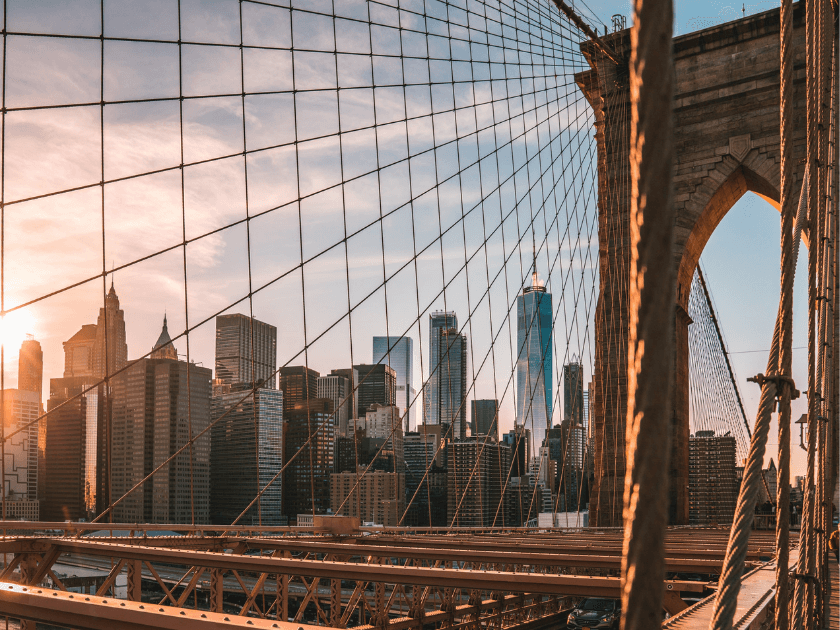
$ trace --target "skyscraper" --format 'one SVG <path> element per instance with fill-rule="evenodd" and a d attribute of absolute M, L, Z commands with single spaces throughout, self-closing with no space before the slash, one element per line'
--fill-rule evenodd
<path fill-rule="evenodd" d="M 299 514 L 326 514 L 330 507 L 330 477 L 334 471 L 335 441 L 332 402 L 328 399 L 311 398 L 284 410 L 283 461 L 287 462 L 283 475 L 283 514 L 287 516 L 289 524 L 295 523 Z"/>
<path fill-rule="evenodd" d="M 365 437 L 386 440 L 382 450 L 392 452 L 394 457 L 394 464 L 397 472 L 401 472 L 404 467 L 404 433 L 400 415 L 400 410 L 397 406 L 373 404 L 369 408 L 364 418 L 356 419 L 356 427 L 365 431 Z"/>
<path fill-rule="evenodd" d="M 63 376 L 67 378 L 76 377 L 94 377 L 94 360 L 97 328 L 96 324 L 84 324 L 82 328 L 63 344 L 65 356 L 65 366 Z"/>
<path fill-rule="evenodd" d="M 396 473 L 379 470 L 365 472 L 365 467 L 360 467 L 358 471 L 346 471 L 333 474 L 331 480 L 331 510 L 338 515 L 359 517 L 362 522 L 369 522 L 386 526 L 398 526 L 405 509 L 405 477 L 403 473 Z"/>
<path fill-rule="evenodd" d="M 35 392 L 7 388 L 3 393 L 4 402 L 3 419 L 7 435 L 18 429 L 23 429 L 6 441 L 5 450 L 5 495 L 7 499 L 7 517 L 16 519 L 37 520 L 39 516 L 37 489 L 38 485 L 38 423 L 31 423 L 40 416 L 40 403 Z"/>
<path fill-rule="evenodd" d="M 502 500 L 507 471 L 510 464 L 510 448 L 505 444 L 473 439 L 449 443 L 447 447 L 448 463 L 448 498 L 447 520 L 451 527 L 484 527 L 501 526 L 505 517 L 505 506 Z"/>
<path fill-rule="evenodd" d="M 470 424 L 473 435 L 485 435 L 490 434 L 498 441 L 499 432 L 498 427 L 498 400 L 492 399 L 480 399 L 471 401 L 471 419 Z"/>
<path fill-rule="evenodd" d="M 335 411 L 334 423 L 336 427 L 337 435 L 343 436 L 347 435 L 348 421 L 356 416 L 352 407 L 353 398 L 351 395 L 350 378 L 336 374 L 320 376 L 317 380 L 317 397 L 331 399 Z"/>
<path fill-rule="evenodd" d="M 515 425 L 513 429 L 503 436 L 503 441 L 511 448 L 511 477 L 520 477 L 526 475 L 528 471 L 531 449 L 531 431 L 521 425 Z"/>
<path fill-rule="evenodd" d="M 563 374 L 564 376 L 564 412 L 563 416 L 564 420 L 571 420 L 574 424 L 583 425 L 584 413 L 583 365 L 580 362 L 572 361 L 564 366 Z"/>
<path fill-rule="evenodd" d="M 689 438 L 689 508 L 690 524 L 695 525 L 722 524 L 731 523 L 734 517 L 738 492 L 738 484 L 736 478 L 736 446 L 734 436 L 728 435 L 716 436 L 714 431 L 699 431 Z"/>
<path fill-rule="evenodd" d="M 96 334 L 93 361 L 93 375 L 100 379 L 112 375 L 127 364 L 127 350 L 125 320 L 112 280 L 111 286 L 105 300 L 105 307 L 100 309 L 96 327 Z"/>
<path fill-rule="evenodd" d="M 516 369 L 516 423 L 524 426 L 531 431 L 532 443 L 532 456 L 537 456 L 545 438 L 552 414 L 552 297 L 538 279 L 535 255 L 531 286 L 524 288 L 522 294 L 517 297 L 517 345 L 518 349 Z"/>
<path fill-rule="evenodd" d="M 440 364 L 442 355 L 440 351 L 441 331 L 453 328 L 457 329 L 457 315 L 453 312 L 436 311 L 429 316 L 429 375 L 424 392 L 424 424 L 440 424 Z"/>
<path fill-rule="evenodd" d="M 357 370 L 352 368 L 331 369 L 330 376 L 340 376 L 349 380 L 349 397 L 348 420 L 354 419 L 360 417 L 360 414 L 356 389 L 359 384 L 359 376 Z"/>
<path fill-rule="evenodd" d="M 64 377 L 93 376 L 98 380 L 106 377 L 106 353 L 107 355 L 107 374 L 112 375 L 127 365 L 127 347 L 124 312 L 120 308 L 119 300 L 112 281 L 110 290 L 106 297 L 104 308 L 100 308 L 97 324 L 86 324 L 67 341 L 63 343 L 65 354 L 65 362 Z"/>
<path fill-rule="evenodd" d="M 284 407 L 288 410 L 294 408 L 297 404 L 313 399 L 317 398 L 317 380 L 320 375 L 317 371 L 301 366 L 287 366 L 280 369 L 279 374 L 279 387 L 283 392 Z"/>
<path fill-rule="evenodd" d="M 113 497 L 120 497 L 187 443 L 191 432 L 194 437 L 209 426 L 212 370 L 178 359 L 165 325 L 149 359 L 138 360 L 112 380 L 112 423 L 111 484 Z M 114 508 L 114 519 L 120 522 L 187 523 L 209 523 L 210 477 L 210 432 L 206 432 L 170 462 L 164 474 L 159 473 Z"/>
<path fill-rule="evenodd" d="M 415 432 L 406 433 L 404 444 L 406 476 L 406 499 L 407 511 L 404 525 L 419 526 L 446 526 L 447 492 L 447 475 L 445 449 L 441 447 L 440 425 L 428 425 L 420 424 Z"/>
<path fill-rule="evenodd" d="M 22 342 L 19 355 L 18 382 L 18 389 L 25 391 L 37 392 L 39 402 L 42 401 L 43 359 L 43 354 L 40 343 L 31 335 L 27 335 L 27 339 Z"/>
<path fill-rule="evenodd" d="M 276 389 L 276 354 L 277 328 L 273 326 L 241 314 L 216 316 L 215 375 L 223 384 L 251 383 L 262 381 L 265 388 Z"/>
<path fill-rule="evenodd" d="M 408 414 L 404 421 L 409 427 L 415 423 L 415 411 L 418 406 L 418 401 L 415 401 L 416 394 L 413 384 L 413 340 L 408 337 L 390 337 L 374 336 L 373 341 L 373 363 L 380 363 L 388 365 L 396 371 L 396 405 L 400 408 L 403 418 Z"/>
<path fill-rule="evenodd" d="M 211 416 L 213 421 L 222 418 L 211 428 L 210 491 L 210 521 L 215 524 L 231 524 L 249 505 L 259 492 L 264 491 L 260 498 L 238 522 L 244 525 L 281 525 L 281 511 L 282 477 L 274 478 L 282 468 L 283 443 L 283 392 L 267 387 L 259 388 L 245 397 L 251 386 L 247 384 L 232 385 L 231 391 L 212 397 Z"/>
<path fill-rule="evenodd" d="M 578 362 L 572 362 L 564 366 L 564 413 L 562 422 L 565 432 L 565 439 L 569 441 L 566 450 L 566 464 L 580 469 L 583 465 L 586 430 L 584 422 L 586 413 L 585 409 L 588 398 L 584 396 L 583 381 L 583 365 Z"/>
<path fill-rule="evenodd" d="M 50 392 L 46 417 L 41 421 L 44 439 L 39 455 L 39 490 L 42 518 L 51 521 L 91 519 L 107 506 L 108 496 L 106 424 L 103 417 L 104 383 L 88 390 L 96 381 L 93 376 L 50 379 Z"/>
<path fill-rule="evenodd" d="M 384 364 L 377 365 L 353 365 L 354 369 L 358 375 L 356 398 L 358 407 L 358 417 L 363 418 L 370 407 L 375 404 L 392 406 L 396 404 L 396 373 L 394 369 Z"/>
<path fill-rule="evenodd" d="M 430 317 L 430 375 L 424 395 L 425 405 L 425 424 L 448 424 L 452 426 L 450 438 L 466 438 L 466 396 L 467 374 L 467 337 L 458 332 L 456 314 L 451 312 L 435 312 Z"/>

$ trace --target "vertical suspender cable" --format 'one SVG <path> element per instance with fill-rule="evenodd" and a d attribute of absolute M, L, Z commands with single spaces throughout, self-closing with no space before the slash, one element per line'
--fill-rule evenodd
<path fill-rule="evenodd" d="M 630 69 L 631 119 L 630 165 L 632 182 L 630 220 L 630 328 L 628 352 L 628 404 L 626 438 L 626 471 L 624 495 L 624 533 L 622 571 L 622 623 L 625 630 L 657 627 L 661 622 L 664 569 L 664 536 L 667 523 L 667 475 L 670 451 L 669 446 L 675 306 L 672 255 L 673 230 L 672 203 L 673 144 L 672 125 L 673 76 L 672 39 L 673 8 L 670 0 L 635 0 Z"/>
<path fill-rule="evenodd" d="M 780 124 L 781 260 L 781 273 L 785 273 L 791 266 L 793 231 L 793 216 L 796 210 L 791 135 L 792 127 L 793 83 L 792 40 L 792 0 L 782 0 L 780 15 Z M 777 568 L 776 579 L 777 591 L 775 625 L 776 630 L 786 630 L 789 626 L 788 609 L 789 537 L 790 448 L 791 391 L 789 387 L 782 387 L 778 420 L 778 457 L 776 546 L 777 550 Z M 792 290 L 781 294 L 781 317 L 782 321 L 779 365 L 782 376 L 791 376 L 792 356 Z"/>
<path fill-rule="evenodd" d="M 818 168 L 816 150 L 816 80 L 816 29 L 815 20 L 818 1 L 812 0 L 806 4 L 806 43 L 807 145 L 808 185 L 810 192 L 808 199 L 809 238 L 808 281 L 808 441 L 806 474 L 797 573 L 813 575 L 814 477 L 815 450 L 817 434 L 815 422 L 816 414 L 815 381 L 815 306 L 816 253 L 818 246 L 814 237 L 816 232 L 816 210 L 819 196 L 818 183 Z M 804 581 L 798 580 L 795 585 L 793 627 L 798 629 L 809 625 L 806 621 L 809 596 L 812 590 Z"/>

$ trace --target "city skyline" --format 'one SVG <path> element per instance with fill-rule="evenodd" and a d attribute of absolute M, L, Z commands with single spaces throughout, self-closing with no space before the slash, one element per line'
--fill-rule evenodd
<path fill-rule="evenodd" d="M 4 343 L 28 329 L 42 344 L 44 378 L 60 377 L 58 345 L 81 332 L 80 347 L 93 348 L 88 367 L 94 376 L 127 361 L 129 347 L 140 357 L 154 337 L 137 324 L 157 326 L 161 312 L 169 316 L 175 344 L 198 366 L 215 366 L 210 350 L 213 314 L 233 304 L 279 325 L 278 364 L 333 369 L 368 363 L 359 350 L 370 336 L 406 331 L 417 343 L 420 381 L 429 370 L 425 317 L 439 309 L 462 314 L 460 331 L 469 341 L 462 357 L 464 400 L 499 399 L 499 430 L 510 428 L 517 412 L 514 399 L 529 387 L 505 383 L 513 341 L 509 323 L 511 300 L 527 277 L 523 238 L 540 227 L 536 250 L 549 293 L 554 288 L 557 350 L 543 353 L 556 369 L 543 369 L 547 430 L 562 403 L 559 367 L 577 353 L 588 383 L 593 354 L 589 328 L 591 312 L 578 316 L 578 299 L 571 308 L 562 302 L 570 279 L 570 295 L 583 295 L 596 286 L 595 261 L 570 252 L 593 248 L 583 223 L 574 224 L 580 243 L 564 242 L 552 220 L 585 214 L 592 204 L 583 194 L 595 181 L 574 177 L 574 207 L 555 198 L 521 200 L 500 189 L 497 200 L 486 194 L 482 177 L 459 163 L 440 154 L 446 176 L 457 174 L 461 191 L 448 189 L 441 173 L 435 173 L 435 204 L 405 188 L 406 174 L 418 184 L 425 174 L 415 146 L 427 137 L 406 121 L 405 151 L 414 157 L 405 171 L 395 133 L 379 120 L 383 153 L 376 151 L 375 190 L 359 143 L 345 134 L 342 148 L 319 146 L 314 137 L 355 131 L 369 102 L 381 112 L 402 108 L 405 118 L 438 115 L 434 101 L 427 113 L 408 112 L 421 101 L 410 85 L 402 97 L 374 88 L 373 66 L 370 78 L 371 99 L 349 89 L 339 98 L 337 65 L 334 95 L 304 81 L 291 104 L 313 115 L 291 137 L 287 127 L 272 142 L 295 142 L 295 178 L 291 174 L 289 151 L 256 153 L 252 143 L 291 110 L 289 102 L 256 100 L 243 94 L 241 113 L 221 102 L 222 84 L 256 92 L 244 64 L 208 63 L 207 48 L 189 57 L 177 76 L 186 80 L 175 94 L 172 81 L 175 45 L 139 68 L 133 61 L 143 56 L 110 53 L 107 78 L 101 64 L 101 161 L 95 149 L 97 107 L 74 107 L 37 120 L 22 112 L 9 112 L 8 200 L 22 211 L 9 213 L 8 286 L 4 287 L 7 309 L 38 301 L 6 315 L 9 330 L 0 331 Z M 12 109 L 97 101 L 81 97 L 97 87 L 93 52 L 71 39 L 31 50 L 12 36 L 8 103 Z M 85 20 L 102 19 L 101 31 L 106 38 L 138 36 L 152 25 L 149 16 L 120 17 L 112 12 L 70 15 L 56 5 L 54 17 L 17 6 L 11 22 L 26 25 L 32 16 L 76 36 Z M 483 223 L 486 205 L 516 209 L 516 218 L 502 228 L 501 246 L 486 233 L 481 244 L 475 210 L 480 200 Z M 467 261 L 483 249 L 488 280 L 486 311 Z M 244 46 L 268 45 L 256 19 L 246 12 L 240 35 Z M 232 35 L 199 23 L 184 25 L 191 36 L 205 35 L 216 44 Z M 142 98 L 171 99 L 159 108 L 134 108 L 116 101 Z M 461 254 L 461 243 L 443 238 L 455 226 L 462 227 L 464 271 L 449 267 Z M 678 3 L 677 29 L 690 25 L 695 3 Z M 511 163 L 516 173 L 529 151 L 527 140 L 511 148 Z M 417 245 L 439 245 L 441 264 L 417 256 Z M 728 317 L 747 349 L 759 335 L 744 329 L 737 317 Z M 14 344 L 6 343 L 6 386 L 13 387 Z M 96 324 L 72 325 L 72 317 L 88 310 L 101 312 Z M 114 277 L 125 284 L 123 309 L 112 307 Z M 298 25 L 287 32 L 316 38 L 324 34 L 311 24 Z M 414 245 L 413 280 L 397 272 Z M 438 125 L 442 144 L 432 134 L 431 144 L 444 153 L 452 134 Z M 754 387 L 742 387 L 750 419 L 757 395 Z M 494 270 L 504 270 L 505 291 L 489 286 Z M 181 179 L 152 173 L 181 163 Z M 243 148 L 250 160 L 246 173 L 244 159 L 217 159 Z M 626 3 L 596 2 L 597 7 L 626 12 Z M 346 39 L 333 33 L 335 51 L 348 52 Z M 329 250 L 347 238 L 343 261 Z M 477 86 L 471 106 L 479 122 L 478 98 L 484 86 Z M 176 338 L 188 323 L 195 327 L 188 341 Z M 186 93 L 180 124 L 176 123 L 177 99 Z M 576 130 L 575 124 L 560 117 L 563 131 Z M 346 318 L 330 333 L 330 325 L 346 310 Z M 70 191 L 91 182 L 102 189 Z M 732 309 L 729 291 L 724 291 L 724 308 Z M 109 326 L 101 326 L 102 312 L 109 312 Z M 724 7 L 708 24 L 732 11 Z M 342 172 L 340 200 L 335 172 Z M 803 454 L 793 449 L 795 469 Z M 571 174 L 578 164 L 570 162 L 563 169 Z M 749 268 L 773 269 L 766 261 Z M 543 422 L 534 434 L 537 449 Z M 336 154 L 348 172 L 336 168 Z M 335 221 L 340 203 L 344 222 Z M 482 353 L 493 349 L 492 364 Z M 216 97 L 199 103 L 195 95 Z M 362 75 L 342 68 L 345 77 Z M 750 357 L 733 357 L 747 366 Z M 357 186 L 357 175 L 369 178 Z"/>
<path fill-rule="evenodd" d="M 84 372 L 73 371 L 72 360 L 73 354 L 64 349 L 64 377 L 81 375 L 92 378 L 97 368 L 93 364 L 100 359 L 97 358 L 101 346 L 100 339 L 104 339 L 104 336 L 97 332 L 100 324 L 83 324 L 77 333 L 61 344 L 65 346 L 69 344 L 82 344 L 85 351 L 82 361 L 90 367 Z M 220 379 L 225 382 L 231 378 L 228 373 L 233 374 L 230 368 L 224 367 L 225 360 L 228 354 L 234 355 L 226 348 L 235 342 L 224 341 L 220 347 L 221 332 L 219 328 L 218 320 L 224 321 L 222 330 L 228 327 L 236 327 L 237 337 L 243 337 L 242 347 L 246 349 L 250 341 L 245 339 L 242 335 L 242 321 L 247 321 L 249 317 L 241 313 L 219 315 L 215 320 L 217 321 L 214 343 L 214 360 L 210 363 L 215 365 L 213 372 L 214 379 Z M 115 311 L 120 313 L 116 323 L 122 327 L 122 333 L 117 339 L 114 347 L 121 347 L 117 344 L 122 344 L 123 351 L 116 353 L 116 358 L 108 360 L 116 363 L 115 371 L 122 369 L 127 363 L 140 359 L 124 359 L 128 356 L 127 343 L 121 340 L 126 339 L 126 333 L 132 330 L 131 324 L 126 322 L 125 310 L 120 308 L 120 300 L 119 293 L 115 291 L 115 285 L 111 284 L 108 295 L 108 302 Z M 257 365 L 258 375 L 273 375 L 277 380 L 283 367 L 277 367 L 270 371 L 266 371 L 268 367 L 272 366 L 272 362 L 263 358 L 269 356 L 265 354 L 265 349 L 261 348 L 258 353 L 259 359 L 255 358 Z M 390 337 L 372 336 L 372 340 L 375 346 L 377 340 L 391 339 L 390 343 L 399 349 L 404 345 L 395 340 L 401 339 L 407 343 L 409 350 L 406 354 L 399 353 L 401 358 L 409 357 L 414 359 L 412 349 L 414 341 L 411 337 Z M 259 328 L 258 339 L 264 338 L 268 341 L 262 343 L 273 344 L 272 330 L 276 331 L 277 327 L 269 323 L 253 318 Z M 173 340 L 168 327 L 169 314 L 164 312 L 164 330 L 169 337 L 166 347 L 171 347 L 175 357 L 185 358 L 186 354 L 178 351 L 177 343 L 184 340 L 177 337 Z M 465 417 L 469 414 L 466 409 L 469 405 L 469 401 L 479 399 L 474 389 L 470 393 L 466 404 L 453 404 L 453 412 L 462 407 L 461 412 Z M 36 343 L 40 346 L 40 340 L 30 333 L 26 333 L 25 337 L 21 344 L 21 348 L 27 344 Z M 244 366 L 251 361 L 246 357 L 237 356 L 235 360 L 242 364 L 238 369 L 250 371 L 250 366 Z M 56 362 L 44 359 L 50 355 L 42 350 L 41 361 L 44 367 Z M 468 340 L 464 340 L 465 346 L 457 348 L 459 355 L 467 356 L 467 348 Z M 387 365 L 387 356 L 384 352 L 378 365 Z M 422 397 L 417 395 L 414 389 L 417 400 L 415 406 L 423 406 Z M 451 313 L 452 324 L 457 325 L 457 314 Z M 194 360 L 194 353 L 191 357 L 191 362 L 200 365 L 204 362 Z M 303 366 L 296 364 L 290 364 L 284 367 L 294 368 Z M 332 371 L 341 370 L 347 368 L 331 367 Z M 148 358 L 152 355 L 150 350 L 143 354 Z M 329 376 L 328 371 L 320 372 L 321 376 Z M 225 376 L 224 378 L 219 376 L 221 366 L 223 366 L 222 372 Z M 463 386 L 465 390 L 470 388 L 469 384 L 465 382 Z M 400 397 L 401 393 L 398 386 L 395 394 Z M 104 321 L 102 312 L 100 312 L 99 321 Z M 420 391 L 424 388 L 422 380 L 419 387 Z M 426 388 L 431 379 L 426 378 Z M 222 357 L 217 356 L 221 347 Z M 115 322 L 110 319 L 112 328 Z M 466 427 L 471 426 L 467 420 Z M 129 313 L 128 319 L 130 323 L 131 318 Z M 465 337 L 459 333 L 458 337 Z M 147 341 L 145 346 L 149 347 Z M 372 365 L 378 364 L 375 361 Z M 46 371 L 47 367 L 42 368 Z M 501 410 L 499 415 L 501 419 Z"/>

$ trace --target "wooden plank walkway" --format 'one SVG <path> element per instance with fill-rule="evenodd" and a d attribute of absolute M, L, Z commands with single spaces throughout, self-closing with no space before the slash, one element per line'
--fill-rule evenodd
<path fill-rule="evenodd" d="M 832 552 L 829 561 L 831 588 L 829 607 L 829 615 L 825 621 L 824 628 L 834 630 L 840 630 L 840 569 Z"/>
<path fill-rule="evenodd" d="M 770 605 L 775 594 L 775 563 L 773 562 L 753 570 L 744 576 L 738 598 L 737 606 L 732 627 L 745 630 L 760 627 L 770 612 Z M 712 595 L 663 623 L 661 628 L 669 630 L 704 630 L 709 629 L 713 610 L 714 595 Z"/>

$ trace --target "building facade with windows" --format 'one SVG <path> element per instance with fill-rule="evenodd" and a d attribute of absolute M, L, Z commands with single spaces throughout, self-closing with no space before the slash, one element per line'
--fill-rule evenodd
<path fill-rule="evenodd" d="M 216 316 L 215 363 L 215 376 L 222 384 L 261 383 L 266 389 L 276 389 L 277 327 L 241 314 L 230 314 Z"/>
<path fill-rule="evenodd" d="M 435 312 L 430 315 L 429 324 L 429 376 L 424 393 L 424 423 L 432 425 L 438 424 L 451 426 L 450 435 L 453 439 L 466 439 L 467 403 L 466 398 L 468 361 L 467 344 L 467 337 L 458 330 L 457 317 L 454 312 Z"/>
<path fill-rule="evenodd" d="M 248 384 L 239 384 L 226 393 L 213 396 L 211 403 L 211 420 L 215 423 L 211 429 L 210 472 L 210 523 L 226 525 L 239 518 L 238 525 L 282 525 L 282 479 L 279 475 L 283 460 L 283 391 L 262 386 L 251 393 Z M 251 504 L 261 491 L 260 499 Z"/>
<path fill-rule="evenodd" d="M 26 391 L 17 389 L 4 389 L 3 394 L 3 419 L 6 435 L 20 429 L 21 431 L 7 440 L 5 447 L 5 480 L 6 514 L 8 518 L 19 520 L 39 520 L 38 475 L 38 422 L 35 422 L 40 415 L 41 404 L 37 392 Z"/>
<path fill-rule="evenodd" d="M 479 399 L 470 401 L 471 413 L 470 427 L 473 435 L 490 435 L 498 441 L 499 437 L 498 422 L 498 413 L 499 407 L 498 400 L 492 399 Z"/>
<path fill-rule="evenodd" d="M 333 414 L 332 401 L 328 399 L 315 398 L 284 408 L 283 461 L 287 463 L 283 475 L 283 512 L 291 525 L 299 514 L 327 514 L 330 508 L 330 479 L 335 467 L 335 426 L 332 420 Z"/>
<path fill-rule="evenodd" d="M 689 522 L 693 525 L 724 524 L 733 522 L 739 486 L 736 474 L 736 446 L 735 437 L 730 435 L 717 436 L 714 431 L 699 431 L 689 438 Z"/>
<path fill-rule="evenodd" d="M 352 407 L 353 399 L 351 389 L 351 382 L 348 377 L 337 374 L 321 375 L 317 380 L 317 397 L 331 399 L 335 411 L 334 420 L 337 436 L 344 436 L 348 434 L 348 422 L 355 417 Z"/>
<path fill-rule="evenodd" d="M 390 527 L 399 525 L 405 508 L 405 474 L 381 471 L 367 471 L 361 466 L 357 471 L 334 473 L 331 479 L 331 507 L 333 514 L 359 517 L 362 522 L 369 522 Z"/>
<path fill-rule="evenodd" d="M 400 413 L 405 418 L 406 432 L 416 423 L 416 410 L 420 404 L 416 397 L 416 392 L 413 385 L 413 341 L 410 337 L 376 336 L 373 339 L 373 362 L 387 365 L 394 369 L 396 374 L 396 386 L 395 403 L 400 409 Z"/>

